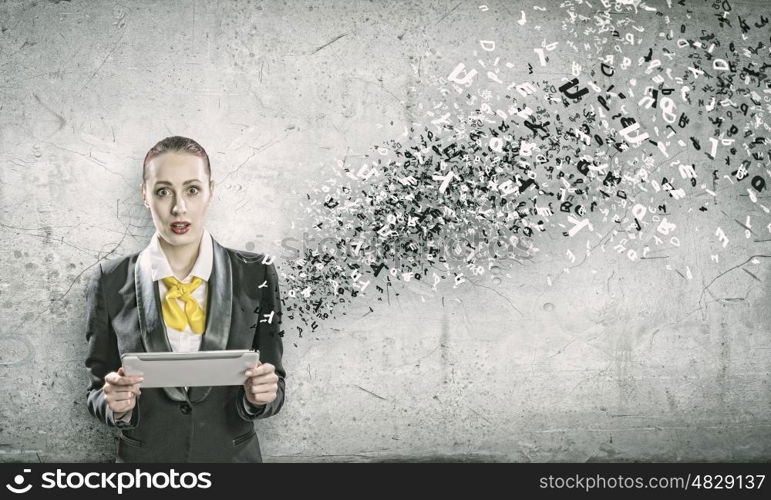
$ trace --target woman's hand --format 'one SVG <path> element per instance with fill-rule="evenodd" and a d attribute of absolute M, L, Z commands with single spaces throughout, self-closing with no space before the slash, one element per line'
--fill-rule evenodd
<path fill-rule="evenodd" d="M 140 395 L 139 383 L 145 379 L 140 376 L 126 376 L 122 366 L 117 372 L 111 372 L 106 375 L 103 390 L 108 405 L 113 412 L 120 413 L 132 410 L 136 405 L 136 396 Z"/>
<path fill-rule="evenodd" d="M 248 377 L 244 383 L 245 394 L 248 401 L 255 405 L 264 405 L 273 401 L 276 397 L 278 377 L 275 373 L 275 366 L 269 363 L 258 363 L 246 370 L 245 375 Z"/>

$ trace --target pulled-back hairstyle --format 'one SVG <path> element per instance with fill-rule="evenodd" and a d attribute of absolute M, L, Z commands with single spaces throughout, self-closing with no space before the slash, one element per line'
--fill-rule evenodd
<path fill-rule="evenodd" d="M 147 153 L 144 159 L 143 166 L 143 181 L 146 180 L 146 176 L 147 164 L 154 158 L 166 152 L 177 152 L 188 153 L 204 159 L 206 172 L 209 177 L 211 176 L 209 157 L 204 149 L 199 143 L 192 139 L 179 136 L 171 136 L 163 139 L 154 145 Z"/>

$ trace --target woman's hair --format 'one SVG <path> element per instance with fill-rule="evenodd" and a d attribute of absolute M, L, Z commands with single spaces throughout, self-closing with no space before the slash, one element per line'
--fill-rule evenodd
<path fill-rule="evenodd" d="M 143 182 L 146 178 L 147 164 L 154 158 L 166 152 L 179 152 L 188 153 L 204 159 L 206 172 L 209 177 L 211 177 L 209 158 L 205 150 L 199 143 L 192 139 L 179 136 L 171 136 L 163 139 L 157 143 L 149 150 L 144 159 L 143 166 Z"/>

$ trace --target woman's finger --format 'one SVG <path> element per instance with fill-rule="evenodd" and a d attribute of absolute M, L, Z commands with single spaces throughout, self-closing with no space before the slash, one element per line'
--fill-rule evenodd
<path fill-rule="evenodd" d="M 252 402 L 256 404 L 266 404 L 271 402 L 276 399 L 276 393 L 261 393 L 259 394 L 252 395 Z"/>
<path fill-rule="evenodd" d="M 133 399 L 125 400 L 108 402 L 109 407 L 115 412 L 121 412 L 130 410 L 135 408 L 135 400 Z"/>
<path fill-rule="evenodd" d="M 134 393 L 130 391 L 121 391 L 117 392 L 114 392 L 110 394 L 108 399 L 111 401 L 117 401 L 115 402 L 121 401 L 130 400 L 135 397 Z"/>
<path fill-rule="evenodd" d="M 276 370 L 273 364 L 267 363 L 261 363 L 259 366 L 251 368 L 252 369 L 247 370 L 247 377 L 258 376 L 263 375 L 268 373 L 272 373 Z"/>
<path fill-rule="evenodd" d="M 136 384 L 131 386 L 124 386 L 118 385 L 106 384 L 103 388 L 103 392 L 107 395 L 120 392 L 131 392 L 137 395 L 137 396 L 141 394 L 140 385 Z"/>
<path fill-rule="evenodd" d="M 272 384 L 278 382 L 279 378 L 275 373 L 270 373 L 268 374 L 251 377 L 249 380 L 252 385 L 263 384 Z"/>
<path fill-rule="evenodd" d="M 253 394 L 276 393 L 277 391 L 277 384 L 268 384 L 262 385 L 253 386 L 251 390 Z"/>
<path fill-rule="evenodd" d="M 112 385 L 120 385 L 120 386 L 137 384 L 143 381 L 145 379 L 141 376 L 122 376 L 116 372 L 110 372 L 105 377 L 105 382 L 106 382 Z"/>
<path fill-rule="evenodd" d="M 248 377 L 251 377 L 260 373 L 257 369 L 263 364 L 259 361 L 245 371 L 245 375 Z"/>

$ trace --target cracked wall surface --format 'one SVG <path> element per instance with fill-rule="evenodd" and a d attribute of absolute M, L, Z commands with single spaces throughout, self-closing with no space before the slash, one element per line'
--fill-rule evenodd
<path fill-rule="evenodd" d="M 529 68 L 558 87 L 570 79 L 575 59 L 562 20 L 568 7 L 543 1 L 543 11 L 526 2 L 200 2 L 194 1 L 92 2 L 76 1 L 0 2 L 0 367 L 0 461 L 111 461 L 116 453 L 112 433 L 89 416 L 85 402 L 85 284 L 98 262 L 142 250 L 155 230 L 140 197 L 141 161 L 150 145 L 171 134 L 193 137 L 208 149 L 216 185 L 207 228 L 227 247 L 279 254 L 288 240 L 302 241 L 309 192 L 324 199 L 319 186 L 340 174 L 336 167 L 371 162 L 372 149 L 418 123 L 431 126 L 425 112 L 443 99 L 464 98 L 477 88 L 454 89 L 447 78 L 461 61 L 469 68 L 482 58 L 512 61 L 512 81 L 527 81 Z M 483 278 L 432 293 L 412 281 L 395 283 L 387 292 L 352 299 L 344 312 L 298 334 L 299 319 L 285 319 L 286 405 L 278 416 L 256 423 L 265 461 L 388 461 L 411 460 L 515 461 L 762 461 L 771 455 L 769 369 L 771 219 L 761 208 L 769 193 L 729 179 L 712 185 L 710 158 L 688 145 L 676 159 L 694 164 L 721 196 L 690 193 L 683 203 L 670 202 L 665 214 L 677 227 L 677 245 L 665 243 L 636 261 L 614 248 L 623 237 L 597 212 L 590 253 L 558 230 L 541 234 L 534 259 L 501 262 Z M 711 2 L 688 2 L 689 20 L 676 18 L 665 2 L 622 2 L 650 37 L 684 23 L 717 34 L 740 26 L 735 15 L 757 21 L 756 3 L 732 1 L 732 27 L 723 26 Z M 749 31 L 746 38 L 768 62 L 768 27 Z M 648 44 L 623 47 L 633 64 L 648 54 Z M 699 137 L 705 150 L 712 135 L 705 118 L 691 113 L 692 123 L 705 122 Z M 662 64 L 683 69 L 695 62 L 673 57 Z M 646 5 L 673 17 L 672 27 L 645 9 Z M 770 183 L 767 157 L 756 173 Z M 620 72 L 613 77 L 618 90 L 630 85 Z M 490 55 L 481 40 L 496 40 L 496 52 Z M 688 200 L 708 200 L 702 213 Z M 493 66 L 475 66 L 480 79 Z M 278 270 L 289 271 L 289 262 L 279 257 Z M 757 87 L 761 97 L 769 96 L 766 83 Z M 751 123 L 736 112 L 735 123 Z M 731 242 L 724 246 L 716 228 Z"/>

